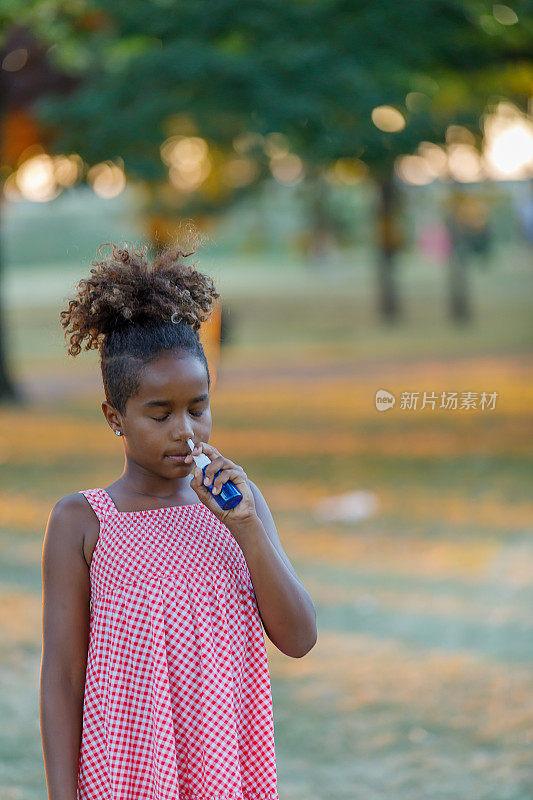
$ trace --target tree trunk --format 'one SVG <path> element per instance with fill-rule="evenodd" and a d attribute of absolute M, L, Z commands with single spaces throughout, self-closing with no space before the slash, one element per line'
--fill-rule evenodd
<path fill-rule="evenodd" d="M 471 310 L 466 272 L 466 260 L 460 248 L 454 247 L 448 262 L 449 292 L 449 308 L 452 321 L 456 323 L 462 323 L 471 319 Z"/>
<path fill-rule="evenodd" d="M 307 249 L 310 267 L 314 272 L 323 274 L 329 271 L 331 264 L 331 258 L 336 242 L 335 234 L 333 229 L 328 206 L 328 186 L 323 176 L 317 172 L 313 174 L 307 183 L 308 199 L 308 209 L 310 224 L 310 229 Z"/>
<path fill-rule="evenodd" d="M 395 270 L 395 253 L 387 248 L 380 248 L 378 255 L 378 308 L 381 318 L 386 322 L 392 322 L 398 318 L 399 310 L 397 292 L 394 276 Z"/>
<path fill-rule="evenodd" d="M 401 244 L 401 239 L 398 216 L 398 208 L 399 198 L 394 182 L 394 176 L 392 171 L 380 179 L 378 185 L 379 191 L 377 215 L 378 251 L 377 272 L 378 308 L 382 320 L 388 323 L 396 321 L 400 314 L 399 301 L 395 279 L 396 265 L 396 256 Z"/>
<path fill-rule="evenodd" d="M 0 246 L 0 404 L 7 405 L 20 405 L 24 403 L 25 399 L 19 388 L 15 385 L 10 376 L 7 362 L 6 333 L 6 326 L 3 306 L 2 301 L 2 255 Z"/>
<path fill-rule="evenodd" d="M 449 313 L 452 321 L 459 324 L 469 321 L 472 317 L 467 278 L 468 256 L 464 223 L 463 224 L 465 198 L 463 192 L 459 189 L 454 189 L 451 194 L 446 215 L 446 225 L 450 239 L 450 254 L 448 260 L 448 281 Z"/>

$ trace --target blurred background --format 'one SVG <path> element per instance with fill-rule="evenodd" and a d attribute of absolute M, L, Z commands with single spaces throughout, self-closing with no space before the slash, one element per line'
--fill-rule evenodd
<path fill-rule="evenodd" d="M 451 800 L 528 800 L 533 785 L 531 455 L 531 314 L 533 214 L 533 20 L 531 2 L 313 0 L 223 0 L 118 2 L 35 0 L 23 4 L 0 2 L 1 149 L 0 154 L 0 719 L 0 787 L 4 800 L 42 800 L 46 795 L 38 715 L 38 686 L 41 651 L 41 549 L 48 514 L 60 496 L 113 482 L 123 470 L 123 449 L 106 425 L 100 406 L 104 397 L 96 351 L 69 358 L 58 315 L 105 243 L 127 241 L 157 249 L 196 226 L 206 240 L 195 256 L 198 268 L 212 275 L 222 299 L 201 333 L 214 379 L 212 444 L 244 467 L 266 496 L 285 549 L 317 608 L 318 642 L 304 660 L 285 657 L 265 636 L 271 672 L 280 800 Z"/>

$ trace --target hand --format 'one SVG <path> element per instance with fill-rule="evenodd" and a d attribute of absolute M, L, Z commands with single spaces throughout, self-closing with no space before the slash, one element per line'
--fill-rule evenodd
<path fill-rule="evenodd" d="M 213 446 L 201 441 L 194 449 L 193 454 L 189 454 L 185 459 L 186 464 L 193 462 L 192 456 L 203 452 L 212 461 L 205 469 L 205 475 L 209 487 L 213 482 L 213 476 L 220 470 L 220 474 L 215 478 L 213 490 L 215 496 L 219 493 L 222 486 L 227 480 L 231 480 L 241 493 L 243 498 L 236 507 L 224 511 L 203 482 L 202 470 L 195 466 L 194 476 L 190 484 L 206 507 L 231 530 L 232 525 L 238 527 L 256 520 L 257 516 L 253 494 L 246 475 L 243 468 L 223 456 Z"/>

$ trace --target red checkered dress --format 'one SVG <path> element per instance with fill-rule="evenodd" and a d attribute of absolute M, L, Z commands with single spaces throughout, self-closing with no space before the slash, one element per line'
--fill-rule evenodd
<path fill-rule="evenodd" d="M 253 586 L 244 555 L 226 526 L 202 503 L 149 510 L 119 512 L 104 489 L 82 490 L 100 520 L 100 532 L 90 567 L 91 598 L 90 633 L 83 712 L 83 726 L 79 762 L 77 800 L 278 800 L 271 690 L 265 642 Z"/>

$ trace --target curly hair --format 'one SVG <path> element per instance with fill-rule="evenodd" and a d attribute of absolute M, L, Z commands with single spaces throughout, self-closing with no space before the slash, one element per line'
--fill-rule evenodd
<path fill-rule="evenodd" d="M 147 247 L 120 248 L 111 243 L 112 253 L 105 259 L 92 262 L 91 276 L 80 280 L 76 286 L 77 296 L 68 301 L 68 308 L 60 312 L 60 323 L 69 339 L 68 354 L 74 357 L 80 354 L 82 342 L 87 339 L 85 350 L 99 348 L 101 370 L 106 399 L 119 413 L 124 414 L 127 400 L 139 391 L 143 368 L 165 351 L 187 351 L 205 365 L 209 387 L 210 379 L 208 365 L 198 333 L 201 323 L 208 318 L 213 303 L 219 296 L 211 277 L 196 270 L 196 265 L 187 265 L 180 261 L 196 253 L 196 245 L 187 253 L 179 244 L 166 247 L 149 264 L 145 257 Z"/>

